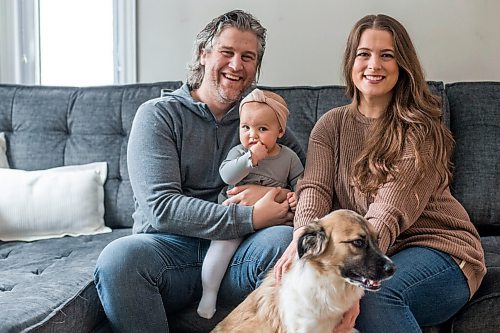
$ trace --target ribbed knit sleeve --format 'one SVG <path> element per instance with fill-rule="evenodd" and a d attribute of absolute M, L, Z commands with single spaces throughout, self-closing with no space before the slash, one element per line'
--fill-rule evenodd
<path fill-rule="evenodd" d="M 294 219 L 294 228 L 297 229 L 308 224 L 315 219 L 325 215 L 332 209 L 333 193 L 333 179 L 330 175 L 330 169 L 326 166 L 333 165 L 334 157 L 334 153 L 333 148 L 328 137 L 324 136 L 320 129 L 321 125 L 318 123 L 312 130 L 308 145 L 308 150 L 305 169 L 303 176 L 298 182 L 296 192 L 299 199 Z"/>
<path fill-rule="evenodd" d="M 295 213 L 294 224 L 295 229 L 302 227 L 317 218 L 321 218 L 332 210 L 335 197 L 334 182 L 336 178 L 332 175 L 337 171 L 338 148 L 338 141 L 337 143 L 338 132 L 334 130 L 340 123 L 337 118 L 342 118 L 342 112 L 337 112 L 333 109 L 319 119 L 311 132 L 309 140 L 305 171 L 303 177 L 299 180 L 297 188 L 297 195 L 300 199 Z"/>
<path fill-rule="evenodd" d="M 432 194 L 436 192 L 439 185 L 439 181 L 438 174 L 434 172 L 430 168 L 423 174 L 415 169 L 415 159 L 413 150 L 407 149 L 402 159 L 396 165 L 398 173 L 395 179 L 387 183 L 378 191 L 365 216 L 372 225 L 374 225 L 379 234 L 379 245 L 383 252 L 387 252 L 388 248 L 395 243 L 397 237 L 403 232 L 409 229 L 421 215 L 427 205 Z M 424 153 L 423 159 L 425 164 L 432 163 L 431 158 L 428 153 Z"/>

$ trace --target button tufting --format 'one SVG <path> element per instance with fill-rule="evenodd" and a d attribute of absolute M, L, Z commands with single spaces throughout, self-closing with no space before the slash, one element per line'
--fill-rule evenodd
<path fill-rule="evenodd" d="M 55 256 L 55 259 L 61 259 L 67 257 L 69 257 L 73 251 L 67 251 L 65 252 L 64 252 L 57 256 Z"/>
<path fill-rule="evenodd" d="M 11 252 L 12 251 L 7 251 L 9 252 L 1 253 L 0 254 L 0 259 L 7 259 Z"/>
<path fill-rule="evenodd" d="M 0 285 L 0 292 L 6 292 L 11 291 L 14 287 L 15 286 L 10 286 Z"/>

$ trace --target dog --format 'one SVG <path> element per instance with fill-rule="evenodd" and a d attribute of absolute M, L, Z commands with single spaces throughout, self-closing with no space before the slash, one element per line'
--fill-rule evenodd
<path fill-rule="evenodd" d="M 290 333 L 294 332 L 307 333 L 331 333 L 340 322 L 344 313 L 364 296 L 364 290 L 375 291 L 380 289 L 381 281 L 391 278 L 395 271 L 395 266 L 391 260 L 381 252 L 377 244 L 377 233 L 365 218 L 350 210 L 337 210 L 307 225 L 298 242 L 298 258 L 283 276 L 280 284 L 277 284 L 273 272 L 268 272 L 262 284 L 255 290 L 221 322 L 213 329 L 211 333 L 241 333 L 245 332 L 274 333 Z"/>

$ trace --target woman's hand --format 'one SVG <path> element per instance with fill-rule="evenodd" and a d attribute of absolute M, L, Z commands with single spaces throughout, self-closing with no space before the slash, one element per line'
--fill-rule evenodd
<path fill-rule="evenodd" d="M 293 234 L 293 238 L 291 242 L 281 257 L 277 262 L 274 267 L 274 273 L 276 281 L 278 284 L 280 283 L 284 273 L 288 271 L 291 267 L 293 262 L 298 259 L 297 248 L 297 243 L 303 231 L 301 228 L 295 230 Z"/>
<path fill-rule="evenodd" d="M 351 332 L 355 325 L 355 322 L 360 312 L 360 308 L 359 301 L 358 301 L 345 313 L 344 314 L 342 320 L 334 329 L 332 333 L 342 333 Z"/>

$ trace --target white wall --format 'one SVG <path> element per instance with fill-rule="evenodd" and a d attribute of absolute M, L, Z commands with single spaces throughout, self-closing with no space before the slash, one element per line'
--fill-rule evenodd
<path fill-rule="evenodd" d="M 341 71 L 341 59 L 347 36 L 353 24 L 364 15 L 382 13 L 392 16 L 399 20 L 409 31 L 429 80 L 439 80 L 447 82 L 466 81 L 500 80 L 500 0 L 397 0 L 238 0 L 138 0 L 137 44 L 138 48 L 138 82 L 172 80 L 185 80 L 187 63 L 191 60 L 195 35 L 215 16 L 236 8 L 251 11 L 268 30 L 268 44 L 262 67 L 260 84 L 276 86 L 342 84 Z"/>

